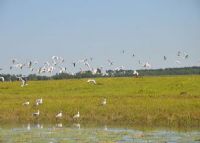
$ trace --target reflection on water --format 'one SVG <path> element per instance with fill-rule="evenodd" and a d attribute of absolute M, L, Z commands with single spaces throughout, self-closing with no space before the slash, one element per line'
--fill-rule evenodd
<path fill-rule="evenodd" d="M 63 127 L 62 123 L 58 123 L 57 122 L 56 127 L 61 128 Z"/>
<path fill-rule="evenodd" d="M 184 143 L 191 142 L 200 142 L 200 131 L 188 131 L 186 132 L 182 131 L 176 132 L 178 131 L 166 130 L 160 130 L 156 129 L 148 131 L 144 130 L 140 130 L 127 128 L 116 128 L 105 125 L 101 127 L 90 127 L 84 126 L 79 123 L 75 123 L 71 125 L 63 125 L 62 123 L 58 123 L 53 125 L 45 125 L 37 123 L 33 125 L 29 123 L 25 125 L 20 125 L 8 127 L 0 127 L 0 142 L 13 143 L 13 142 L 24 143 L 28 142 L 29 143 L 70 143 L 82 142 L 80 143 L 89 142 L 95 142 L 100 143 L 98 142 L 121 143 L 129 142 L 142 143 L 152 143 L 156 142 L 161 143 L 176 143 L 181 142 L 179 143 L 186 142 Z"/>

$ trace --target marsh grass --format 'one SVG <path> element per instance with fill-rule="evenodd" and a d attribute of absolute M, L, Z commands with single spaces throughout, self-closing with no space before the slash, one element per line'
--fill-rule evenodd
<path fill-rule="evenodd" d="M 96 78 L 97 85 L 93 85 L 86 83 L 87 79 L 60 80 L 40 81 L 29 81 L 29 85 L 22 88 L 19 82 L 8 82 L 0 83 L 0 98 L 1 102 L 0 107 L 0 121 L 27 122 L 27 121 L 32 122 L 36 120 L 48 122 L 56 122 L 55 116 L 59 111 L 63 110 L 63 122 L 73 122 L 72 116 L 80 110 L 81 117 L 78 122 L 99 122 L 108 123 L 121 122 L 129 124 L 160 124 L 182 126 L 184 125 L 189 126 L 200 126 L 200 76 L 165 76 L 163 77 L 125 78 Z M 44 103 L 38 107 L 34 106 L 36 98 L 43 98 Z M 40 117 L 36 119 L 32 117 L 32 113 L 36 111 L 38 108 L 41 113 Z M 103 98 L 107 98 L 107 106 L 101 106 L 100 104 Z M 31 102 L 29 106 L 23 106 L 22 103 L 27 100 Z"/>

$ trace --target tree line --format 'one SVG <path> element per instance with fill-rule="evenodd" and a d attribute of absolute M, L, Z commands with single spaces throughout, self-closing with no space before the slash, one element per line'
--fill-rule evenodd
<path fill-rule="evenodd" d="M 31 74 L 27 76 L 28 80 L 52 80 L 71 79 L 86 78 L 105 77 L 133 77 L 134 75 L 134 70 L 108 70 L 107 69 L 106 74 L 101 73 L 100 69 L 96 74 L 94 74 L 90 71 L 79 72 L 74 75 L 73 75 L 66 73 L 61 73 L 50 76 L 41 75 Z M 139 74 L 139 76 L 153 76 L 172 75 L 200 75 L 200 67 L 184 67 L 182 68 L 174 68 L 156 69 L 145 69 L 137 70 Z M 16 75 L 4 74 L 0 74 L 0 76 L 2 76 L 4 77 L 6 81 L 14 81 L 19 80 L 16 78 L 23 75 Z"/>

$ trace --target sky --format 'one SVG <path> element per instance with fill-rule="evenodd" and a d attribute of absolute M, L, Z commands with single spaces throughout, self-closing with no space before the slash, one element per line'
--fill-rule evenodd
<path fill-rule="evenodd" d="M 93 57 L 93 61 L 89 64 L 95 68 L 102 66 L 108 69 L 110 68 L 107 61 L 109 59 L 114 62 L 112 69 L 122 65 L 127 69 L 142 69 L 141 65 L 138 64 L 138 59 L 144 63 L 148 61 L 153 68 L 178 67 L 200 65 L 200 0 L 58 0 L 1 0 L 0 3 L 0 68 L 4 69 L 0 72 L 9 73 L 9 67 L 13 58 L 17 58 L 19 61 L 24 62 L 31 60 L 36 60 L 41 64 L 50 59 L 53 55 L 62 57 L 66 60 L 63 66 L 67 67 L 69 71 L 78 71 L 80 68 L 74 69 L 71 62 L 86 58 Z M 181 64 L 176 63 L 178 51 L 189 53 L 189 59 L 185 60 L 181 59 Z M 163 56 L 167 56 L 167 61 L 163 61 Z M 136 57 L 131 57 L 133 53 Z M 124 55 L 122 52 L 124 49 Z"/>

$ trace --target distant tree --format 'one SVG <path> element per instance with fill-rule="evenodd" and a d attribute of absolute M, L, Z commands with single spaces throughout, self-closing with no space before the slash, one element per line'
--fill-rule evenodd
<path fill-rule="evenodd" d="M 61 73 L 50 76 L 43 76 L 34 74 L 30 74 L 28 77 L 28 80 L 48 80 L 52 79 L 57 80 L 63 79 L 82 78 L 86 78 L 105 77 L 129 77 L 133 76 L 133 74 L 134 70 L 108 70 L 106 71 L 106 75 L 103 75 L 100 69 L 97 69 L 97 71 L 94 75 L 94 73 L 90 71 L 87 71 L 79 72 L 74 75 L 73 75 L 66 73 Z M 192 74 L 196 75 L 200 75 L 200 67 L 184 67 L 182 68 L 174 68 L 156 69 L 145 69 L 137 70 L 141 76 L 152 76 L 169 75 L 192 75 Z M 0 74 L 1 77 L 2 75 L 5 79 L 5 81 L 14 81 L 19 80 L 16 78 L 23 75 L 16 75 L 4 74 Z"/>

